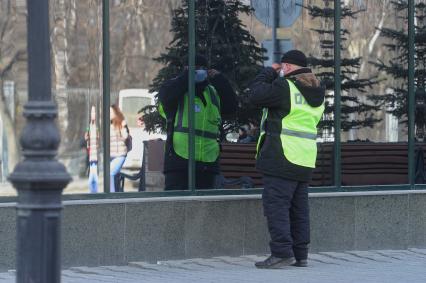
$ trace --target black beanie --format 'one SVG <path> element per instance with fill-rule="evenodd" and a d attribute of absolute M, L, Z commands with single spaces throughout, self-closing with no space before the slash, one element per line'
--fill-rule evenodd
<path fill-rule="evenodd" d="M 198 54 L 196 54 L 195 59 L 195 66 L 208 67 L 208 61 L 206 57 L 202 55 Z"/>
<path fill-rule="evenodd" d="M 208 61 L 206 57 L 200 54 L 196 54 L 195 57 L 195 66 L 208 67 Z M 185 66 L 189 66 L 188 65 L 189 56 L 185 56 L 182 63 L 184 67 Z"/>
<path fill-rule="evenodd" d="M 281 60 L 282 63 L 287 63 L 296 65 L 302 67 L 307 67 L 307 59 L 304 53 L 298 50 L 290 50 L 284 54 Z"/>

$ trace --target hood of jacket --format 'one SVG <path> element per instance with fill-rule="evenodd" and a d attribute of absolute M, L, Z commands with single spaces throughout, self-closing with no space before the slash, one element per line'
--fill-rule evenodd
<path fill-rule="evenodd" d="M 306 100 L 308 104 L 312 107 L 319 107 L 324 102 L 325 94 L 325 88 L 318 79 L 312 72 L 309 68 L 302 68 L 295 71 L 287 75 L 286 74 L 286 78 L 292 80 Z"/>

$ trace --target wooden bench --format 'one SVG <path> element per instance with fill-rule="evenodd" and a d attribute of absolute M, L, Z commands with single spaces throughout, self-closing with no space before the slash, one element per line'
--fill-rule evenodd
<path fill-rule="evenodd" d="M 341 150 L 341 173 L 342 185 L 346 186 L 365 185 L 383 185 L 408 184 L 408 143 L 342 143 Z M 318 152 L 317 167 L 313 174 L 312 186 L 328 186 L 333 184 L 333 143 L 325 143 L 318 146 Z M 420 143 L 416 145 L 416 159 L 421 158 L 421 160 L 416 160 L 416 167 L 417 183 L 424 183 L 424 167 L 425 159 L 423 153 L 426 149 L 426 145 Z"/>
<path fill-rule="evenodd" d="M 408 143 L 366 143 L 360 142 L 358 143 L 341 143 L 341 162 L 342 186 L 404 184 L 408 183 Z M 238 188 L 247 187 L 250 183 L 250 187 L 259 188 L 263 187 L 262 174 L 257 171 L 255 167 L 256 144 L 222 143 L 221 148 L 221 155 L 220 162 L 221 174 L 218 178 L 217 188 Z M 333 185 L 333 143 L 319 143 L 317 161 L 310 186 L 315 187 Z M 123 188 L 124 179 L 140 180 L 139 190 L 143 191 L 145 187 L 144 173 L 147 168 L 152 171 L 162 171 L 163 163 L 163 157 L 164 141 L 148 141 L 145 145 L 145 151 L 153 153 L 143 165 L 140 172 L 132 176 L 121 173 L 120 184 Z M 417 183 L 424 183 L 425 179 L 424 172 L 424 166 L 426 159 L 423 153 L 426 149 L 426 144 L 416 144 L 418 152 L 416 154 L 416 165 Z"/>
<path fill-rule="evenodd" d="M 255 188 L 259 188 L 263 187 L 262 174 L 256 170 L 255 166 L 256 144 L 254 143 L 245 144 L 229 143 L 223 143 L 220 162 L 221 172 L 224 177 L 228 179 L 236 179 L 245 176 L 251 178 Z M 319 150 L 320 154 L 318 154 L 317 169 L 314 171 L 311 186 L 322 186 L 331 185 L 332 179 L 332 147 L 322 147 L 319 144 Z M 233 186 L 231 187 L 235 188 L 238 186 Z"/>
<path fill-rule="evenodd" d="M 342 185 L 346 186 L 365 185 L 377 185 L 406 184 L 408 181 L 408 143 L 341 143 L 341 163 Z M 243 144 L 223 143 L 222 147 L 221 162 L 220 160 L 222 174 L 226 178 L 238 178 L 242 176 L 252 177 L 255 187 L 262 187 L 262 182 L 261 175 L 255 168 L 255 160 L 256 144 Z M 329 186 L 333 185 L 333 143 L 322 143 L 318 145 L 318 152 L 316 168 L 313 172 L 312 180 L 310 186 L 314 187 L 323 186 Z M 423 162 L 416 162 L 416 173 L 418 177 L 417 183 L 424 183 L 423 171 L 423 167 L 426 160 L 422 153 L 426 150 L 426 144 L 417 144 L 417 150 L 416 157 L 422 158 Z"/>
<path fill-rule="evenodd" d="M 121 172 L 118 174 L 118 178 L 116 187 L 122 192 L 124 191 L 124 185 L 126 179 L 133 181 L 139 181 L 138 191 L 145 191 L 147 186 L 146 179 L 147 173 L 152 172 L 163 172 L 164 156 L 164 151 L 165 141 L 159 139 L 154 140 L 143 141 L 143 150 L 142 163 L 139 172 L 134 174 L 128 174 Z"/>
<path fill-rule="evenodd" d="M 222 175 L 217 177 L 216 188 L 227 188 L 260 187 L 262 184 L 262 176 L 255 168 L 255 144 L 244 144 L 228 143 L 223 145 L 220 163 Z M 165 141 L 157 140 L 144 141 L 144 154 L 142 160 L 141 168 L 139 172 L 135 174 L 127 174 L 122 172 L 118 175 L 117 184 L 118 191 L 123 191 L 124 185 L 126 179 L 134 181 L 139 180 L 139 191 L 145 191 L 145 175 L 146 171 L 151 171 L 162 172 L 164 161 L 164 149 Z"/>
<path fill-rule="evenodd" d="M 379 185 L 402 184 L 408 183 L 408 144 L 400 143 L 361 143 L 357 144 L 345 144 L 345 150 L 342 150 L 342 185 Z M 417 165 L 416 171 L 423 171 L 424 161 L 423 152 L 426 148 L 424 144 L 416 144 L 417 154 L 422 154 L 423 164 Z"/>
<path fill-rule="evenodd" d="M 221 173 L 230 184 L 229 185 L 225 184 L 223 188 L 240 188 L 242 184 L 233 184 L 232 180 L 237 180 L 243 177 L 250 178 L 255 188 L 259 188 L 263 186 L 262 178 L 262 174 L 257 171 L 255 167 L 256 144 L 254 143 L 243 144 L 239 143 L 222 143 L 221 148 L 220 165 Z"/>
<path fill-rule="evenodd" d="M 313 172 L 312 177 L 310 184 L 311 187 L 327 186 L 331 186 L 333 182 L 333 144 L 317 143 L 318 149 L 316 167 Z"/>

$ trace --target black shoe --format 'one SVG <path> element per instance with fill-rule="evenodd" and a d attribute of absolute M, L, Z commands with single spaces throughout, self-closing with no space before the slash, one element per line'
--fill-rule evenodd
<path fill-rule="evenodd" d="M 293 265 L 293 266 L 300 267 L 307 267 L 308 265 L 308 263 L 306 259 L 302 260 L 296 260 L 296 261 Z"/>
<path fill-rule="evenodd" d="M 295 264 L 295 260 L 294 257 L 286 258 L 281 258 L 270 255 L 267 259 L 263 261 L 257 262 L 255 264 L 256 267 L 262 269 L 278 269 L 286 267 Z"/>

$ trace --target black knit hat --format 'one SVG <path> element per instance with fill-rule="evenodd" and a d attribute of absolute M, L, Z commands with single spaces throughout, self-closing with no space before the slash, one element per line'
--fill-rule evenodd
<path fill-rule="evenodd" d="M 206 68 L 210 66 L 208 66 L 208 61 L 206 57 L 200 54 L 196 54 L 195 57 L 195 66 L 206 67 Z M 184 56 L 182 63 L 183 66 L 187 66 L 188 65 L 188 61 L 189 57 L 188 56 Z"/>
<path fill-rule="evenodd" d="M 302 67 L 307 67 L 307 59 L 304 53 L 298 50 L 290 50 L 284 54 L 281 60 L 282 63 L 287 63 L 296 65 Z"/>
<path fill-rule="evenodd" d="M 206 57 L 202 55 L 198 54 L 196 54 L 195 59 L 195 66 L 209 67 L 208 66 L 208 61 Z"/>

